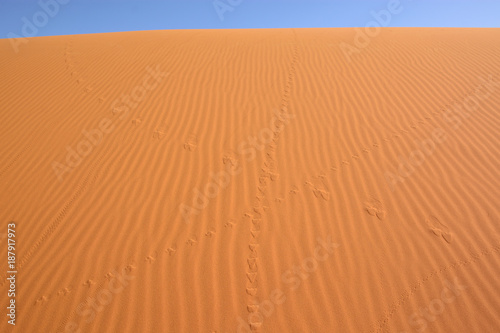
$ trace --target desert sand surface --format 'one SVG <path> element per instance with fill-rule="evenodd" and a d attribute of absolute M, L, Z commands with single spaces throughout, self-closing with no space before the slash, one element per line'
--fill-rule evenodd
<path fill-rule="evenodd" d="M 1 258 L 7 258 L 7 223 L 16 222 L 17 290 L 16 326 L 7 323 L 7 260 L 1 260 L 1 332 L 498 332 L 500 328 L 500 231 L 499 221 L 500 193 L 500 29 L 438 29 L 386 28 L 364 41 L 351 29 L 186 30 L 130 32 L 30 38 L 14 53 L 9 39 L 0 40 L 0 184 Z"/>

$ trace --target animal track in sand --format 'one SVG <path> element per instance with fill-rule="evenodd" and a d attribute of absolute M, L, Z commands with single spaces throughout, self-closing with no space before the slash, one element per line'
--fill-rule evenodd
<path fill-rule="evenodd" d="M 126 266 L 125 270 L 129 272 L 130 272 L 138 267 L 134 266 L 136 265 L 130 264 L 127 266 Z"/>
<path fill-rule="evenodd" d="M 58 297 L 62 297 L 67 295 L 71 293 L 75 288 L 71 287 L 73 286 L 69 286 L 59 290 L 52 295 L 44 295 L 38 298 L 35 303 L 38 304 L 44 303 L 48 301 L 48 300 L 55 299 Z M 93 279 L 89 279 L 82 283 L 81 282 L 81 286 L 86 287 L 86 289 L 90 289 L 92 286 L 96 284 L 96 283 Z M 107 281 L 111 281 L 115 276 L 116 275 L 111 272 L 109 272 L 104 275 L 104 279 Z M 123 268 L 129 272 L 132 271 L 130 270 L 137 268 L 133 265 L 131 264 Z M 51 297 L 53 296 L 58 296 L 56 297 Z"/>
<path fill-rule="evenodd" d="M 252 258 L 257 258 L 258 254 L 258 252 L 259 244 L 249 244 L 249 248 L 251 252 L 249 257 Z"/>
<path fill-rule="evenodd" d="M 315 196 L 315 197 L 325 199 L 323 200 L 328 201 L 330 197 L 330 193 L 327 190 L 321 189 L 313 185 L 311 182 L 307 181 L 303 184 L 306 186 L 310 188 Z M 325 176 L 321 175 L 317 177 L 324 179 L 324 177 Z"/>
<path fill-rule="evenodd" d="M 261 221 L 263 220 L 259 219 L 254 219 L 256 218 L 252 219 L 252 225 L 250 230 L 253 231 L 260 231 L 261 229 Z"/>
<path fill-rule="evenodd" d="M 184 149 L 189 151 L 193 151 L 197 148 L 197 144 L 198 140 L 196 136 L 194 135 L 190 135 L 188 139 L 184 144 Z"/>
<path fill-rule="evenodd" d="M 65 288 L 63 289 L 59 291 L 58 291 L 57 295 L 58 293 L 58 296 L 65 296 L 71 292 L 71 289 L 69 288 Z"/>
<path fill-rule="evenodd" d="M 95 284 L 95 281 L 94 281 L 90 279 L 86 281 L 82 284 L 85 286 L 90 288 L 91 286 Z"/>
<path fill-rule="evenodd" d="M 230 219 L 232 220 L 227 221 L 224 225 L 225 228 L 232 229 L 235 225 L 234 219 Z"/>
<path fill-rule="evenodd" d="M 369 215 L 374 216 L 375 216 L 380 220 L 384 220 L 386 216 L 387 215 L 383 205 L 380 201 L 374 198 L 372 198 L 366 202 L 365 203 L 365 209 Z"/>
<path fill-rule="evenodd" d="M 318 198 L 321 198 L 327 201 L 328 201 L 330 197 L 330 193 L 329 192 L 325 190 L 319 189 L 315 187 L 313 190 L 314 195 Z"/>
<path fill-rule="evenodd" d="M 49 298 L 47 296 L 43 296 L 39 298 L 38 298 L 35 303 L 36 304 L 41 304 L 46 302 L 46 300 L 47 302 Z"/>
<path fill-rule="evenodd" d="M 484 258 L 488 257 L 492 254 L 498 254 L 500 251 L 500 243 L 483 249 L 478 253 L 471 252 L 467 258 L 458 260 L 446 266 L 441 267 L 432 271 L 424 277 L 418 280 L 412 287 L 401 294 L 385 312 L 384 318 L 379 321 L 377 332 L 384 331 L 382 328 L 387 325 L 390 319 L 396 312 L 396 310 L 406 303 L 416 292 L 422 286 L 434 276 L 438 276 L 449 271 L 452 271 L 458 268 L 466 267 L 470 267 L 477 262 Z"/>
<path fill-rule="evenodd" d="M 175 254 L 177 250 L 175 246 L 174 247 L 170 247 L 164 251 L 167 252 L 169 252 L 167 253 L 171 256 Z"/>
<path fill-rule="evenodd" d="M 257 273 L 248 273 L 246 274 L 247 278 L 247 279 L 250 284 L 254 284 L 256 282 L 257 278 Z"/>
<path fill-rule="evenodd" d="M 257 292 L 257 288 L 246 288 L 246 291 L 248 295 L 252 296 L 256 296 Z"/>
<path fill-rule="evenodd" d="M 153 138 L 159 140 L 163 138 L 163 136 L 167 133 L 163 131 L 161 131 L 161 130 L 157 128 L 154 132 L 153 134 Z"/>
<path fill-rule="evenodd" d="M 213 229 L 211 229 L 205 233 L 205 237 L 206 236 L 210 238 L 214 235 L 215 235 L 216 231 L 215 233 L 215 229 L 211 228 Z"/>
<path fill-rule="evenodd" d="M 190 238 L 185 242 L 188 244 L 192 246 L 197 243 L 197 237 L 192 237 L 194 238 Z"/>
<path fill-rule="evenodd" d="M 253 273 L 257 272 L 258 268 L 257 263 L 257 258 L 248 258 L 247 261 L 249 271 Z"/>
<path fill-rule="evenodd" d="M 427 225 L 429 229 L 434 235 L 438 237 L 442 237 L 447 243 L 451 243 L 452 239 L 452 234 L 449 229 L 445 224 L 441 223 L 439 219 L 433 215 L 429 215 L 427 219 L 426 220 Z"/>
<path fill-rule="evenodd" d="M 230 153 L 226 153 L 223 157 L 223 159 L 222 160 L 224 165 L 229 165 L 233 166 L 237 165 L 238 161 L 239 160 Z"/>

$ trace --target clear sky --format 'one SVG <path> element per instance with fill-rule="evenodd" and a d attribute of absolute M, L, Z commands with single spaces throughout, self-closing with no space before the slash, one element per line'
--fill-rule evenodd
<path fill-rule="evenodd" d="M 373 19 L 371 12 L 379 12 L 386 9 L 393 3 L 399 2 L 398 13 L 392 14 L 386 25 L 392 27 L 500 27 L 500 0 L 259 0 L 20 0 L 0 0 L 0 38 L 8 38 L 10 33 L 23 37 L 109 32 L 145 30 L 178 29 L 223 29 L 246 28 L 331 27 L 363 27 Z"/>

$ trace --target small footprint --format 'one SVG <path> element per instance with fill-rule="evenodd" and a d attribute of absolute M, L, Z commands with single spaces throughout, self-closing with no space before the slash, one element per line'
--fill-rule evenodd
<path fill-rule="evenodd" d="M 72 291 L 68 288 L 65 288 L 61 290 L 58 292 L 59 297 L 60 296 L 64 296 L 70 293 Z"/>
<path fill-rule="evenodd" d="M 248 273 L 246 274 L 248 281 L 252 284 L 254 284 L 256 282 L 257 278 L 257 273 Z"/>
<path fill-rule="evenodd" d="M 442 237 L 447 243 L 451 243 L 452 239 L 452 234 L 449 229 L 445 224 L 441 223 L 439 219 L 436 217 L 432 215 L 430 215 L 426 220 L 427 225 L 429 229 L 430 230 L 438 237 Z"/>
<path fill-rule="evenodd" d="M 271 181 L 275 181 L 279 178 L 279 174 L 270 172 L 267 174 L 269 174 Z"/>
<path fill-rule="evenodd" d="M 190 151 L 194 151 L 197 147 L 197 141 L 198 141 L 196 136 L 193 135 L 192 134 L 184 144 L 184 149 Z"/>
<path fill-rule="evenodd" d="M 254 230 L 253 231 L 252 229 L 251 234 L 254 239 L 257 239 L 260 233 L 260 231 Z"/>
<path fill-rule="evenodd" d="M 235 223 L 233 221 L 235 220 L 231 220 L 227 222 L 224 224 L 224 228 L 225 227 L 229 229 L 232 229 L 234 227 Z"/>
<path fill-rule="evenodd" d="M 192 246 L 197 243 L 196 236 L 195 238 L 191 238 L 186 241 L 186 243 Z"/>
<path fill-rule="evenodd" d="M 212 229 L 205 233 L 206 236 L 210 238 L 215 234 L 215 230 L 213 229 Z"/>
<path fill-rule="evenodd" d="M 157 138 L 159 140 L 167 133 L 165 132 L 164 132 L 158 129 L 157 128 L 153 134 L 153 138 Z"/>
<path fill-rule="evenodd" d="M 251 251 L 250 256 L 250 258 L 257 258 L 258 254 L 258 246 L 260 245 L 256 244 L 250 244 L 249 247 Z"/>
<path fill-rule="evenodd" d="M 313 191 L 314 195 L 318 198 L 321 198 L 327 201 L 328 201 L 330 197 L 330 193 L 327 191 L 316 188 L 314 188 Z"/>
<path fill-rule="evenodd" d="M 153 263 L 156 259 L 152 256 L 147 256 L 145 259 L 145 261 L 150 262 L 148 263 Z"/>
<path fill-rule="evenodd" d="M 36 300 L 36 304 L 41 304 L 46 302 L 47 300 L 48 302 L 48 297 L 44 296 L 41 297 Z"/>
<path fill-rule="evenodd" d="M 126 266 L 125 271 L 126 269 L 129 273 L 130 272 L 135 269 L 136 269 L 136 266 L 132 264 L 128 264 L 130 265 Z"/>
<path fill-rule="evenodd" d="M 105 276 L 106 280 L 108 280 L 108 281 L 115 277 L 115 276 L 112 272 L 108 272 Z"/>
<path fill-rule="evenodd" d="M 169 247 L 167 250 L 164 251 L 169 252 L 167 253 L 171 256 L 177 251 L 176 248 Z"/>
<path fill-rule="evenodd" d="M 253 209 L 254 213 L 258 215 L 257 218 L 262 217 L 263 213 L 263 211 L 261 211 L 266 209 L 264 207 L 260 208 L 262 207 L 253 207 Z"/>
<path fill-rule="evenodd" d="M 251 305 L 247 305 L 247 309 L 249 313 L 253 313 L 258 311 L 259 309 L 259 305 L 255 304 L 249 304 Z"/>
<path fill-rule="evenodd" d="M 257 292 L 257 288 L 246 288 L 246 291 L 248 295 L 252 296 L 256 296 Z"/>
<path fill-rule="evenodd" d="M 142 122 L 140 118 L 135 118 L 137 119 L 132 120 L 132 123 L 137 126 L 138 125 L 142 123 L 140 122 Z"/>
<path fill-rule="evenodd" d="M 387 215 L 382 203 L 378 200 L 374 198 L 371 199 L 365 203 L 365 209 L 368 213 L 368 214 L 372 216 L 376 216 L 379 220 L 384 220 L 386 216 Z"/>
<path fill-rule="evenodd" d="M 225 165 L 229 165 L 233 166 L 237 165 L 237 159 L 234 157 L 228 154 L 227 154 L 223 156 L 223 164 Z"/>
<path fill-rule="evenodd" d="M 262 325 L 262 321 L 258 322 L 252 322 L 250 323 L 250 327 L 252 331 L 259 331 L 259 329 L 260 329 Z M 260 318 L 259 320 L 261 320 Z"/>
<path fill-rule="evenodd" d="M 96 283 L 92 280 L 91 279 L 87 280 L 87 281 L 83 283 L 83 285 L 90 288 L 91 286 L 95 284 Z"/>

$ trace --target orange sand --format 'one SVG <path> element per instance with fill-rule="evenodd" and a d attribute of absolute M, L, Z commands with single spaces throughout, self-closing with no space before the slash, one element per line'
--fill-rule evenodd
<path fill-rule="evenodd" d="M 1 308 L 6 309 L 6 231 L 9 220 L 17 222 L 17 326 L 7 325 L 6 310 L 1 312 L 0 332 L 148 332 L 498 332 L 500 325 L 499 149 L 500 145 L 500 29 L 384 29 L 364 47 L 355 47 L 354 29 L 280 29 L 276 30 L 157 31 L 32 38 L 14 54 L 8 40 L 0 40 L 0 104 L 2 119 L 0 126 Z M 348 43 L 352 49 L 349 58 L 343 50 Z"/>

